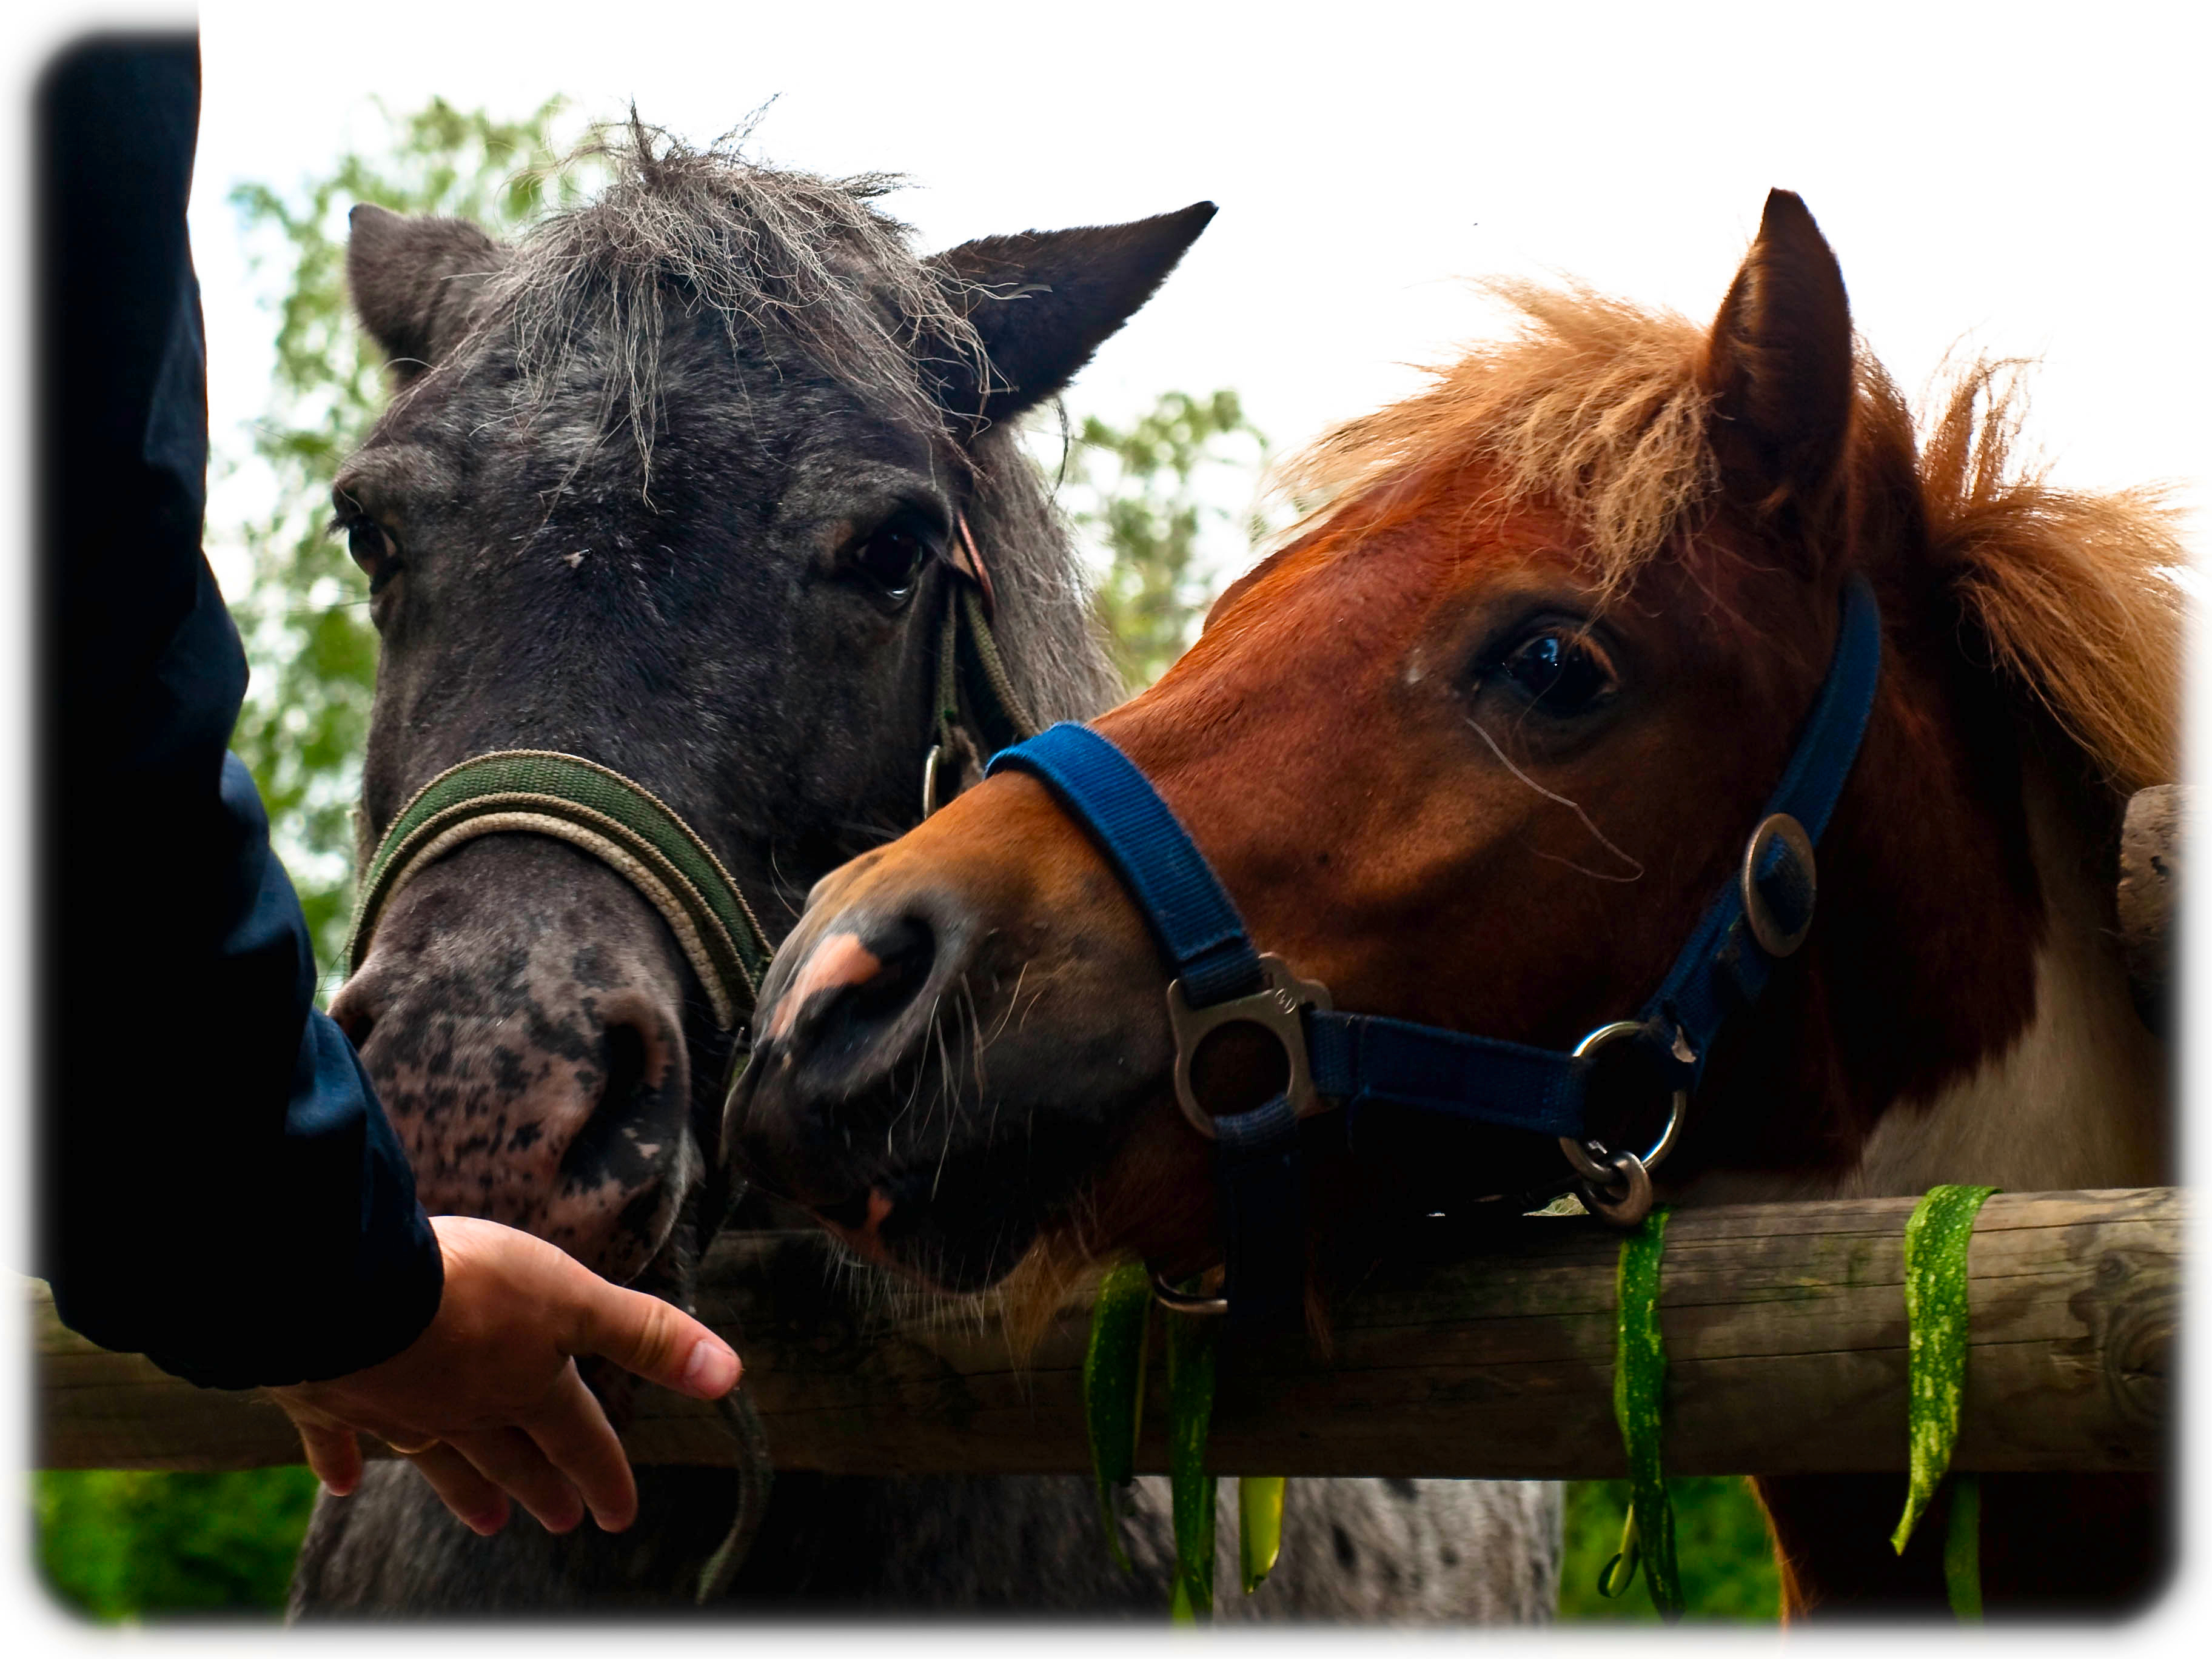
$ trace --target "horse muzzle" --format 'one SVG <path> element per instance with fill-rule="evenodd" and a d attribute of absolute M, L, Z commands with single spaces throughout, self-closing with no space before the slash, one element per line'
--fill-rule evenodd
<path fill-rule="evenodd" d="M 617 1283 L 634 1278 L 665 1244 L 679 1202 L 702 1166 L 692 1126 L 683 959 L 665 931 L 612 873 L 571 848 L 540 837 L 501 835 L 465 846 L 426 871 L 394 899 L 362 965 L 334 1000 L 331 1012 L 354 1040 L 411 1163 L 420 1200 L 431 1212 L 477 1216 L 537 1233 Z"/>

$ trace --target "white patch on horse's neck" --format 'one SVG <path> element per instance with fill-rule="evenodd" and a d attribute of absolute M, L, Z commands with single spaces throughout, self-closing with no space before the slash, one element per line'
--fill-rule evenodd
<path fill-rule="evenodd" d="M 1720 1171 L 1694 1182 L 1683 1200 L 1711 1203 L 1828 1196 L 1914 1196 L 1942 1182 L 1996 1185 L 2014 1192 L 2163 1184 L 2172 1178 L 2166 1054 L 2136 1014 L 2100 881 L 2108 881 L 2049 776 L 2031 759 L 2023 786 L 2031 851 L 2043 887 L 2048 925 L 2036 958 L 2036 1012 L 2010 1047 L 1925 1103 L 1898 1100 L 1877 1121 L 1856 1166 L 1840 1176 Z"/>

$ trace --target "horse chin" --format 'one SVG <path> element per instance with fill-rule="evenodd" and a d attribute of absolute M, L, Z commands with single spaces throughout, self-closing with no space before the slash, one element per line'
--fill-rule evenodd
<path fill-rule="evenodd" d="M 987 1180 L 967 1182 L 955 1169 L 918 1166 L 885 1177 L 843 1203 L 809 1205 L 810 1212 L 855 1258 L 939 1291 L 958 1295 L 989 1290 L 1006 1277 L 1027 1253 L 1038 1231 L 1037 1216 Z"/>

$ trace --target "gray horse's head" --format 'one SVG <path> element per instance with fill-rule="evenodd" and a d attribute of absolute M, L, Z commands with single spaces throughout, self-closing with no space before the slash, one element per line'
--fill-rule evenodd
<path fill-rule="evenodd" d="M 360 823 L 365 852 L 424 781 L 468 757 L 501 749 L 562 750 L 623 772 L 666 802 L 706 839 L 778 937 L 814 879 L 914 823 L 933 726 L 933 672 L 951 539 L 964 519 L 994 579 L 999 640 L 1030 705 L 1046 718 L 1098 707 L 1113 690 L 1089 629 L 1080 580 L 1010 422 L 1054 393 L 1150 295 L 1212 214 L 1209 204 L 1133 225 L 988 238 L 923 259 L 873 204 L 886 179 L 829 180 L 755 166 L 637 129 L 605 153 L 613 181 L 599 198 L 503 246 L 469 223 L 356 208 L 348 267 L 356 312 L 392 360 L 392 404 L 335 483 L 337 517 L 369 583 L 382 644 Z M 609 866 L 557 839 L 494 833 L 428 865 L 395 895 L 331 1011 L 352 1036 L 408 1148 L 425 1205 L 527 1227 L 613 1279 L 672 1288 L 725 1198 L 714 1139 L 729 1042 L 663 917 Z"/>

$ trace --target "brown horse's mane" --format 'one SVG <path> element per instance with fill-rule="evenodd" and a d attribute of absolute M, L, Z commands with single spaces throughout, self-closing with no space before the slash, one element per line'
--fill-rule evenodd
<path fill-rule="evenodd" d="M 2008 686 L 2023 714 L 2054 723 L 2110 788 L 2124 793 L 2172 778 L 2178 761 L 2184 598 L 2171 573 L 2187 563 L 2172 510 L 2153 487 L 2101 494 L 2062 489 L 2017 457 L 2024 403 L 2018 362 L 1975 361 L 1937 388 L 1920 430 L 1892 381 L 1861 343 L 1849 466 L 1859 477 L 1917 479 L 1922 546 L 1901 550 L 1939 573 L 1959 611 L 1954 633 L 1982 641 L 1978 654 Z M 1284 537 L 1302 539 L 1356 503 L 1383 507 L 1441 470 L 1481 465 L 1498 477 L 1504 499 L 1543 498 L 1567 512 L 1581 528 L 1603 595 L 1620 591 L 1644 563 L 1699 523 L 1719 488 L 1719 469 L 1707 435 L 1711 399 L 1698 377 L 1707 331 L 1678 313 L 1645 309 L 1580 288 L 1501 279 L 1484 285 L 1519 314 L 1519 330 L 1430 370 L 1431 385 L 1407 399 L 1338 426 L 1281 467 L 1278 486 L 1294 501 L 1322 503 Z"/>

